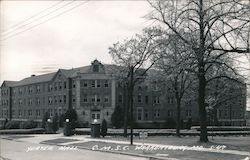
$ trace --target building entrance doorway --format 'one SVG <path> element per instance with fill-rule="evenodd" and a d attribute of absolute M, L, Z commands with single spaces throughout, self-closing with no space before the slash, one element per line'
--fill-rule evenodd
<path fill-rule="evenodd" d="M 99 120 L 97 121 L 100 122 L 100 117 L 101 119 L 100 115 L 100 111 L 92 111 L 91 114 L 91 122 L 95 121 L 93 120 L 95 119 Z"/>

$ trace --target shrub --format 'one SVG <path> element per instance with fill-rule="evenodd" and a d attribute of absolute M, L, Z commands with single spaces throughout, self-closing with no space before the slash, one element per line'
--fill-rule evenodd
<path fill-rule="evenodd" d="M 59 116 L 59 127 L 63 127 L 64 126 L 65 118 L 66 120 L 65 115 L 65 114 L 63 114 Z"/>
<path fill-rule="evenodd" d="M 5 127 L 7 129 L 19 129 L 20 123 L 19 121 L 11 121 L 7 122 L 7 123 Z"/>
<path fill-rule="evenodd" d="M 166 119 L 166 123 L 165 127 L 168 128 L 176 128 L 176 122 L 174 118 L 168 118 Z"/>
<path fill-rule="evenodd" d="M 42 126 L 40 127 L 45 128 L 46 123 L 47 121 L 50 117 L 48 112 L 45 112 L 43 116 L 42 122 Z"/>
<path fill-rule="evenodd" d="M 192 126 L 192 118 L 189 118 L 186 125 L 186 129 L 190 130 Z"/>
<path fill-rule="evenodd" d="M 36 128 L 37 127 L 37 123 L 32 120 L 28 120 L 30 121 L 22 122 L 20 123 L 19 128 L 22 129 L 29 129 Z"/>
<path fill-rule="evenodd" d="M 107 134 L 107 123 L 105 119 L 103 119 L 101 126 L 101 134 L 104 138 Z"/>
<path fill-rule="evenodd" d="M 54 132 L 56 132 L 58 129 L 58 116 L 59 115 L 55 114 L 52 119 L 52 127 Z"/>
<path fill-rule="evenodd" d="M 122 108 L 120 106 L 116 106 L 111 118 L 111 122 L 114 127 L 117 128 L 121 128 L 123 125 L 124 120 L 124 116 Z"/>
<path fill-rule="evenodd" d="M 3 129 L 7 128 L 6 127 L 7 122 L 8 124 L 8 119 L 6 118 L 3 125 Z"/>
<path fill-rule="evenodd" d="M 72 122 L 65 122 L 64 128 L 63 132 L 65 136 L 70 136 L 74 134 L 73 130 L 72 129 Z"/>
<path fill-rule="evenodd" d="M 71 128 L 74 129 L 76 128 L 77 114 L 75 110 L 76 109 L 68 109 L 66 113 L 65 114 L 65 118 L 64 123 L 66 119 L 69 119 L 69 121 L 71 124 Z"/>
<path fill-rule="evenodd" d="M 77 119 L 77 114 L 75 110 L 76 109 L 68 109 L 66 113 L 65 114 L 65 119 L 69 119 L 70 122 L 78 120 Z"/>

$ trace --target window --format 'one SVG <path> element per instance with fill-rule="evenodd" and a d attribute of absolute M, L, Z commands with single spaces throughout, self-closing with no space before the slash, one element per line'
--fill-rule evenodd
<path fill-rule="evenodd" d="M 64 89 L 68 88 L 67 87 L 67 82 L 65 80 L 64 85 Z"/>
<path fill-rule="evenodd" d="M 109 112 L 106 112 L 106 115 L 109 116 Z"/>
<path fill-rule="evenodd" d="M 59 96 L 59 103 L 62 103 L 62 96 Z"/>
<path fill-rule="evenodd" d="M 142 108 L 138 108 L 137 111 L 137 120 L 142 120 L 142 114 L 143 116 L 142 112 Z"/>
<path fill-rule="evenodd" d="M 32 110 L 30 108 L 28 111 L 28 116 L 32 116 Z"/>
<path fill-rule="evenodd" d="M 109 102 L 109 96 L 105 96 L 104 99 L 105 104 L 106 103 Z"/>
<path fill-rule="evenodd" d="M 23 89 L 19 88 L 19 94 L 22 94 L 22 90 Z"/>
<path fill-rule="evenodd" d="M 49 92 L 52 91 L 53 87 L 52 84 L 49 84 L 48 90 Z"/>
<path fill-rule="evenodd" d="M 92 102 L 95 102 L 95 96 L 92 96 L 91 99 Z"/>
<path fill-rule="evenodd" d="M 138 88 L 139 91 L 142 90 L 142 86 L 139 85 Z"/>
<path fill-rule="evenodd" d="M 168 97 L 168 104 L 173 104 L 174 100 L 174 98 L 172 97 Z"/>
<path fill-rule="evenodd" d="M 20 104 L 18 105 L 22 105 L 22 100 L 20 98 L 18 103 Z"/>
<path fill-rule="evenodd" d="M 39 106 L 40 102 L 40 98 L 37 98 L 37 103 Z"/>
<path fill-rule="evenodd" d="M 63 98 L 64 104 L 66 104 L 66 95 L 64 95 Z"/>
<path fill-rule="evenodd" d="M 60 91 L 62 88 L 62 84 L 63 83 L 59 82 L 59 87 Z"/>
<path fill-rule="evenodd" d="M 29 100 L 28 105 L 32 105 L 32 99 L 30 97 Z"/>
<path fill-rule="evenodd" d="M 49 109 L 49 114 L 51 118 L 53 116 L 53 112 L 52 109 Z"/>
<path fill-rule="evenodd" d="M 97 80 L 97 88 L 100 88 L 101 87 L 101 83 L 100 80 Z"/>
<path fill-rule="evenodd" d="M 29 87 L 28 92 L 30 95 L 32 92 L 32 87 Z"/>
<path fill-rule="evenodd" d="M 173 110 L 168 110 L 168 116 L 172 117 L 173 115 Z"/>
<path fill-rule="evenodd" d="M 52 104 L 52 97 L 48 97 L 48 103 L 51 104 Z"/>
<path fill-rule="evenodd" d="M 159 116 L 160 118 L 160 109 L 155 109 L 154 112 L 154 117 L 158 118 Z"/>
<path fill-rule="evenodd" d="M 98 112 L 97 117 L 97 119 L 100 119 L 100 114 Z"/>
<path fill-rule="evenodd" d="M 143 102 L 142 101 L 142 96 L 139 94 L 137 97 L 138 104 L 139 103 Z"/>
<path fill-rule="evenodd" d="M 57 103 L 57 98 L 58 97 L 54 96 L 54 103 Z"/>
<path fill-rule="evenodd" d="M 186 110 L 186 115 L 187 117 L 191 117 L 192 113 L 192 110 Z"/>
<path fill-rule="evenodd" d="M 83 98 L 83 102 L 87 102 L 88 101 L 87 96 L 88 95 L 84 95 Z"/>
<path fill-rule="evenodd" d="M 54 89 L 56 92 L 57 88 L 57 83 L 55 81 L 54 85 Z"/>
<path fill-rule="evenodd" d="M 40 109 L 36 110 L 36 116 L 39 117 L 40 117 L 40 110 L 38 110 Z"/>
<path fill-rule="evenodd" d="M 97 97 L 96 100 L 98 102 L 102 101 L 101 100 L 100 97 L 100 95 L 95 96 Z"/>
<path fill-rule="evenodd" d="M 86 81 L 83 82 L 83 87 L 88 87 L 88 82 Z"/>
<path fill-rule="evenodd" d="M 76 87 L 75 80 L 73 80 L 72 83 L 73 88 L 75 88 Z"/>
<path fill-rule="evenodd" d="M 243 109 L 240 109 L 239 112 L 239 117 L 242 118 L 243 118 Z"/>
<path fill-rule="evenodd" d="M 95 80 L 91 80 L 91 84 L 92 88 L 95 88 Z"/>
<path fill-rule="evenodd" d="M 105 88 L 109 87 L 109 85 L 108 80 L 105 80 L 104 82 L 104 86 Z"/>
<path fill-rule="evenodd" d="M 148 110 L 144 110 L 144 118 L 147 119 L 148 119 Z"/>
<path fill-rule="evenodd" d="M 160 102 L 160 97 L 158 96 L 154 96 L 154 104 L 159 104 Z"/>
<path fill-rule="evenodd" d="M 36 86 L 36 91 L 37 93 L 40 92 L 40 86 L 38 86 L 40 85 Z"/>
<path fill-rule="evenodd" d="M 145 102 L 147 105 L 149 101 L 149 97 L 147 96 L 145 96 Z"/>

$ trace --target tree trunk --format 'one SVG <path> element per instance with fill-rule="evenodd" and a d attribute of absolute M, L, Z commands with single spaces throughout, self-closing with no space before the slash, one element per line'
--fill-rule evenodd
<path fill-rule="evenodd" d="M 123 90 L 123 100 L 124 114 L 124 123 L 123 128 L 124 126 L 124 137 L 127 137 L 127 126 L 128 122 L 127 124 L 128 120 L 128 107 L 127 102 L 128 98 L 127 95 L 127 91 L 128 89 L 126 85 L 124 85 Z"/>
<path fill-rule="evenodd" d="M 199 108 L 200 124 L 200 142 L 208 142 L 207 131 L 207 120 L 205 104 L 205 91 L 206 83 L 204 73 L 204 68 L 202 67 L 201 66 L 198 77 L 199 81 L 199 89 L 198 102 Z"/>
<path fill-rule="evenodd" d="M 213 123 L 214 121 L 213 125 L 218 126 L 218 122 L 217 113 L 217 108 L 215 108 L 214 111 L 214 116 Z"/>
<path fill-rule="evenodd" d="M 132 67 L 130 69 L 130 76 L 129 91 L 129 98 L 130 96 L 129 100 L 130 110 L 131 117 L 130 128 L 131 130 L 130 137 L 131 135 L 130 144 L 133 145 L 133 93 L 134 85 L 133 83 L 134 79 L 133 75 L 134 77 L 134 71 Z"/>
<path fill-rule="evenodd" d="M 176 126 L 176 136 L 180 137 L 180 117 L 181 107 L 180 109 L 181 105 L 180 100 L 179 98 L 176 98 L 177 102 L 177 119 L 176 123 L 177 121 Z"/>
<path fill-rule="evenodd" d="M 204 7 L 203 0 L 199 0 L 199 20 L 200 18 L 199 27 L 200 33 L 199 37 L 200 41 L 198 53 L 196 52 L 198 56 L 198 69 L 199 67 L 198 76 L 199 83 L 198 96 L 199 113 L 200 119 L 200 131 L 201 129 L 200 138 L 200 142 L 208 142 L 207 131 L 207 123 L 205 100 L 205 92 L 206 84 L 205 71 L 204 67 L 205 67 L 204 61 L 205 49 L 205 40 L 206 42 L 205 34 L 205 30 L 204 15 L 205 15 L 203 7 Z"/>

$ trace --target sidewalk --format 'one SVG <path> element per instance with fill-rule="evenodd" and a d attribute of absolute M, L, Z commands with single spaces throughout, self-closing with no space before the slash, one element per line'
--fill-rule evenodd
<path fill-rule="evenodd" d="M 80 135 L 75 135 L 70 137 L 66 137 L 61 134 L 40 134 L 42 135 L 37 135 L 17 136 L 5 136 L 5 138 L 14 139 L 14 140 L 30 142 L 39 144 L 39 143 L 51 145 L 56 145 L 74 147 L 91 150 L 121 154 L 124 154 L 138 156 L 153 158 L 170 159 L 205 159 L 218 159 L 222 160 L 231 159 L 244 159 L 250 156 L 250 143 L 249 141 L 250 137 L 216 137 L 210 142 L 206 144 L 202 144 L 197 141 L 197 137 L 185 137 L 181 138 L 173 137 L 150 137 L 146 139 L 144 145 L 142 140 L 137 137 L 134 138 L 134 145 L 130 145 L 129 138 L 117 137 L 93 138 L 87 135 L 84 136 Z"/>

